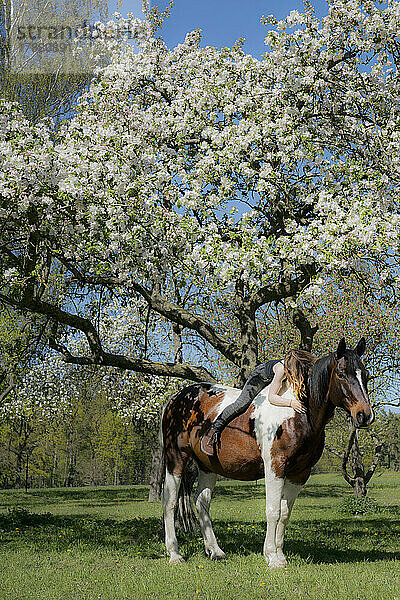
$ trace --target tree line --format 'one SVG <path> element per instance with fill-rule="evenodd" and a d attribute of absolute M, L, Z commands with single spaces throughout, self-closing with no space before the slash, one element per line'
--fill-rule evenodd
<path fill-rule="evenodd" d="M 157 424 L 152 427 L 142 425 L 123 419 L 106 396 L 94 394 L 83 385 L 71 409 L 61 420 L 53 417 L 44 418 L 34 413 L 11 419 L 2 419 L 0 423 L 0 488 L 57 487 L 136 484 L 149 485 L 152 474 L 152 449 L 156 446 Z M 382 446 L 378 470 L 389 469 L 400 472 L 400 414 L 389 411 L 379 417 L 379 442 Z M 341 471 L 344 450 L 348 441 L 347 424 L 343 416 L 337 415 L 327 430 L 327 448 L 313 472 Z M 374 459 L 374 439 L 366 433 L 360 443 L 362 460 L 369 466 Z M 350 458 L 350 462 L 357 461 L 357 455 Z M 353 464 L 348 467 L 349 472 L 355 468 Z"/>
<path fill-rule="evenodd" d="M 70 408 L 61 418 L 50 416 L 44 416 L 37 412 L 21 415 L 16 418 L 3 418 L 0 424 L 0 484 L 1 488 L 16 487 L 55 487 L 138 484 L 149 484 L 151 465 L 151 448 L 154 443 L 155 432 L 145 427 L 139 428 L 133 426 L 132 422 L 126 422 L 112 407 L 110 400 L 103 395 L 93 393 L 83 385 Z"/>

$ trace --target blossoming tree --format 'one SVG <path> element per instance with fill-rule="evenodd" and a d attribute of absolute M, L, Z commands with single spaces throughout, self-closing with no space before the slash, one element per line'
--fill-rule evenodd
<path fill-rule="evenodd" d="M 384 271 L 383 284 L 396 283 L 398 241 L 399 121 L 400 3 L 390 0 L 386 9 L 373 2 L 330 0 L 329 14 L 319 22 L 311 11 L 293 12 L 283 21 L 266 18 L 268 50 L 261 61 L 244 53 L 240 41 L 232 48 L 201 47 L 200 31 L 190 33 L 173 51 L 152 34 L 149 24 L 116 16 L 109 28 L 128 23 L 140 30 L 140 51 L 111 39 L 113 58 L 78 103 L 76 116 L 57 133 L 46 120 L 32 126 L 13 104 L 0 104 L 1 282 L 0 301 L 18 309 L 37 313 L 52 322 L 51 344 L 70 364 L 95 364 L 200 381 L 214 379 L 209 363 L 198 361 L 196 352 L 185 353 L 182 362 L 124 354 L 107 346 L 95 318 L 105 297 L 137 298 L 181 335 L 191 335 L 192 348 L 199 344 L 211 354 L 222 356 L 238 368 L 242 382 L 258 360 L 257 314 L 260 308 L 285 301 L 293 303 L 317 293 L 328 277 L 353 272 L 362 278 L 365 261 Z M 66 329 L 79 331 L 86 341 L 86 350 L 78 354 L 62 340 Z M 238 341 L 232 341 L 220 315 L 229 314 L 239 333 Z"/>

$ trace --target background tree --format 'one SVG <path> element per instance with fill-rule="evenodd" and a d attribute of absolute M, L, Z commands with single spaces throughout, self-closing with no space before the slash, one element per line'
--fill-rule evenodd
<path fill-rule="evenodd" d="M 78 107 L 78 114 L 52 143 L 46 124 L 30 126 L 13 106 L 3 108 L 3 142 L 8 148 L 1 181 L 4 227 L 1 241 L 4 281 L 0 299 L 18 309 L 46 316 L 65 327 L 77 329 L 87 339 L 87 352 L 77 357 L 63 344 L 54 329 L 52 344 L 70 362 L 113 366 L 143 372 L 200 380 L 212 378 L 205 365 L 159 361 L 108 353 L 82 298 L 98 301 L 105 290 L 122 298 L 141 297 L 153 313 L 193 334 L 238 367 L 241 382 L 258 361 L 257 312 L 286 298 L 304 298 L 341 271 L 362 274 L 365 263 L 385 262 L 388 284 L 396 272 L 398 214 L 395 203 L 397 136 L 397 113 L 392 110 L 398 84 L 396 66 L 397 48 L 392 36 L 398 25 L 397 2 L 385 9 L 355 1 L 347 3 L 332 2 L 328 16 L 320 24 L 309 12 L 303 15 L 295 12 L 268 32 L 267 40 L 272 49 L 261 62 L 244 54 L 238 44 L 232 49 L 201 48 L 199 33 L 190 34 L 173 52 L 151 34 L 148 23 L 135 24 L 141 33 L 141 53 L 116 43 L 112 62 Z M 227 334 L 202 316 L 220 308 L 231 311 L 240 335 L 240 343 L 232 343 Z M 59 298 L 45 297 L 56 268 L 62 266 Z M 184 308 L 172 295 L 172 280 L 178 283 L 180 298 L 193 291 Z"/>
<path fill-rule="evenodd" d="M 389 411 L 389 413 L 383 418 L 382 423 L 383 457 L 383 465 L 388 468 L 398 471 L 400 470 L 400 418 L 399 414 Z"/>
<path fill-rule="evenodd" d="M 139 382 L 133 382 L 130 389 L 137 393 L 129 394 L 126 375 L 98 368 L 79 367 L 66 365 L 56 356 L 46 356 L 17 383 L 15 392 L 2 404 L 0 434 L 0 461 L 6 468 L 3 473 L 3 486 L 62 485 L 141 483 L 147 479 L 150 468 L 150 433 L 133 426 L 135 397 L 138 404 L 138 415 L 141 408 Z M 146 418 L 150 418 L 148 405 Z M 121 390 L 124 394 L 123 409 Z"/>
<path fill-rule="evenodd" d="M 67 24 L 72 27 L 82 25 L 85 20 L 92 23 L 98 19 L 105 20 L 108 15 L 108 5 L 102 0 L 94 0 L 89 3 L 78 1 L 58 6 L 59 14 L 54 16 L 52 8 L 46 1 L 40 3 L 18 2 L 11 0 L 2 0 L 0 4 L 0 35 L 1 43 L 0 66 L 0 97 L 18 102 L 27 118 L 34 124 L 44 117 L 52 117 L 56 124 L 71 115 L 71 111 L 78 98 L 89 85 L 94 76 L 93 65 L 87 60 L 87 70 L 78 69 L 73 60 L 72 52 L 61 51 L 50 54 L 52 63 L 47 66 L 44 57 L 49 55 L 36 51 L 26 52 L 17 59 L 18 50 L 15 46 L 18 25 L 41 25 L 45 24 L 60 27 Z M 45 37 L 39 41 L 44 46 L 50 41 Z M 54 41 L 60 43 L 64 37 L 60 35 Z M 67 40 L 72 48 L 72 43 Z"/>

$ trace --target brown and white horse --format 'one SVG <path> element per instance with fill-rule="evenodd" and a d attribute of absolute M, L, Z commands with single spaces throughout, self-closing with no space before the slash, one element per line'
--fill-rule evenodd
<path fill-rule="evenodd" d="M 222 559 L 226 556 L 218 545 L 209 515 L 211 496 L 218 475 L 244 481 L 255 480 L 265 476 L 267 530 L 264 545 L 264 556 L 271 568 L 287 565 L 283 550 L 284 532 L 295 500 L 323 451 L 325 426 L 333 416 L 336 407 L 341 407 L 351 416 L 355 427 L 367 427 L 375 418 L 368 398 L 367 387 L 368 373 L 359 358 L 365 350 L 365 341 L 363 337 L 354 350 L 346 349 L 345 339 L 341 339 L 336 352 L 316 361 L 309 376 L 305 414 L 295 413 L 291 408 L 271 405 L 268 400 L 268 386 L 261 391 L 246 412 L 231 422 L 222 433 L 219 447 L 211 458 L 200 451 L 200 439 L 220 412 L 237 398 L 241 390 L 206 383 L 190 385 L 177 394 L 165 407 L 162 419 L 163 440 L 166 469 L 163 498 L 166 545 L 172 565 L 184 560 L 179 553 L 174 523 L 174 514 L 181 478 L 187 461 L 191 457 L 198 463 L 199 475 L 195 500 L 206 552 L 212 559 Z M 293 397 L 292 387 L 282 387 L 280 394 Z"/>

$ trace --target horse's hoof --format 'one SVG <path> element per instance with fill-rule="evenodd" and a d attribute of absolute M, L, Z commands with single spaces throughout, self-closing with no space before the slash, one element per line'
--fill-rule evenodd
<path fill-rule="evenodd" d="M 172 565 L 177 565 L 185 562 L 185 559 L 180 555 L 178 554 L 170 557 L 169 564 Z"/>
<path fill-rule="evenodd" d="M 215 561 L 219 560 L 223 560 L 226 559 L 226 554 L 222 551 L 221 551 L 217 553 L 211 553 L 210 559 Z"/>
<path fill-rule="evenodd" d="M 268 568 L 271 569 L 281 568 L 285 568 L 287 567 L 287 563 L 277 562 L 272 562 L 274 563 L 269 563 Z"/>
<path fill-rule="evenodd" d="M 269 569 L 284 568 L 287 566 L 287 562 L 288 561 L 279 559 L 276 557 L 271 557 L 269 558 L 268 567 Z"/>

